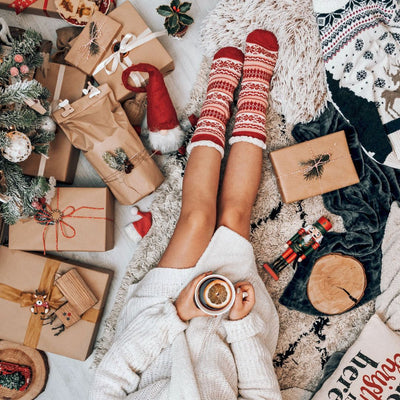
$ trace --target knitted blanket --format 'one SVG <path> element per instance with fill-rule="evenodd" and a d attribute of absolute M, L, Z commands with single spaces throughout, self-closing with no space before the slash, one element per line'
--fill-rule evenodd
<path fill-rule="evenodd" d="M 182 111 L 182 115 L 198 114 L 205 95 L 209 68 L 213 54 L 223 46 L 237 46 L 244 49 L 246 35 L 257 28 L 272 30 L 280 43 L 279 56 L 274 75 L 269 103 L 267 130 L 269 139 L 263 167 L 263 175 L 257 199 L 253 210 L 251 238 L 260 274 L 277 307 L 280 320 L 280 332 L 274 364 L 284 397 L 298 400 L 309 397 L 309 392 L 315 389 L 323 374 L 323 368 L 333 352 L 347 349 L 354 341 L 374 310 L 373 300 L 340 316 L 315 316 L 290 309 L 279 303 L 279 299 L 293 277 L 294 270 L 286 267 L 277 283 L 261 268 L 263 262 L 272 260 L 282 252 L 284 243 L 302 226 L 314 223 L 322 214 L 331 220 L 334 232 L 341 233 L 345 231 L 342 218 L 326 209 L 322 196 L 318 196 L 292 204 L 282 204 L 268 155 L 269 151 L 296 143 L 291 134 L 294 124 L 308 121 L 318 116 L 327 104 L 325 72 L 321 56 L 318 30 L 312 8 L 311 0 L 220 0 L 203 27 L 202 41 L 205 58 L 187 108 Z M 152 206 L 153 224 L 147 236 L 142 240 L 128 268 L 116 298 L 114 309 L 106 323 L 104 334 L 97 345 L 95 364 L 99 361 L 112 342 L 118 315 L 123 305 L 129 285 L 141 279 L 158 261 L 166 247 L 171 236 L 180 210 L 182 178 L 187 157 L 178 154 L 157 159 L 166 177 L 165 183 L 157 190 Z M 227 131 L 229 136 L 232 128 L 233 117 Z"/>

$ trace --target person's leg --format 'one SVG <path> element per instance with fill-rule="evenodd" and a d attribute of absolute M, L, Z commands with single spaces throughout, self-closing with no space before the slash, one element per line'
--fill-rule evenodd
<path fill-rule="evenodd" d="M 278 44 L 274 35 L 267 31 L 257 30 L 249 34 L 246 43 L 246 51 L 243 72 L 242 86 L 238 101 L 238 111 L 232 136 L 229 142 L 232 146 L 228 160 L 218 205 L 218 226 L 226 226 L 244 237 L 249 239 L 251 211 L 258 191 L 261 175 L 263 154 L 261 150 L 265 148 L 266 136 L 265 124 L 270 82 L 277 57 Z"/>
<path fill-rule="evenodd" d="M 188 149 L 190 155 L 183 180 L 182 201 L 182 209 L 173 235 L 166 250 L 159 263 L 159 267 L 182 268 L 187 268 L 195 265 L 207 246 L 214 232 L 216 223 L 216 206 L 221 160 L 224 150 L 226 124 L 230 114 L 230 105 L 233 99 L 233 95 L 241 75 L 243 64 L 243 55 L 241 51 L 235 48 L 223 48 L 215 56 L 211 69 L 206 99 L 203 105 L 197 126 Z"/>

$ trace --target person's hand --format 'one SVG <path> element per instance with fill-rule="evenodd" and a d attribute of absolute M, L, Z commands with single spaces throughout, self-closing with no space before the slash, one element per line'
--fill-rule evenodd
<path fill-rule="evenodd" d="M 195 289 L 199 281 L 208 275 L 212 274 L 212 271 L 200 275 L 195 278 L 182 290 L 175 302 L 175 305 L 178 315 L 182 321 L 186 322 L 195 317 L 205 316 L 209 316 L 209 315 L 200 310 L 196 305 L 194 299 Z"/>
<path fill-rule="evenodd" d="M 243 318 L 249 314 L 253 307 L 255 303 L 255 294 L 254 289 L 251 283 L 247 282 L 239 282 L 235 284 L 236 293 L 235 301 L 230 311 L 229 316 L 229 320 L 238 320 Z"/>

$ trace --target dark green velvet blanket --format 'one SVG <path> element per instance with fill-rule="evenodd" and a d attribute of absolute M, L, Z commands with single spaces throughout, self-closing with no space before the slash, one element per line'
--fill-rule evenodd
<path fill-rule="evenodd" d="M 380 280 L 382 255 L 381 248 L 385 227 L 391 204 L 395 200 L 400 200 L 400 171 L 377 163 L 365 154 L 361 147 L 355 130 L 338 112 L 330 103 L 319 118 L 307 124 L 299 124 L 294 127 L 292 134 L 298 143 L 341 130 L 345 130 L 350 151 L 361 182 L 355 185 L 331 192 L 323 195 L 324 204 L 329 211 L 342 217 L 346 229 L 345 233 L 328 232 L 324 237 L 321 247 L 297 267 L 293 278 L 280 298 L 280 303 L 291 309 L 314 315 L 323 315 L 312 306 L 307 297 L 307 284 L 314 262 L 323 255 L 334 252 L 352 256 L 359 260 L 364 266 L 367 278 L 367 285 L 364 296 L 357 305 L 361 305 L 377 297 L 380 293 Z"/>

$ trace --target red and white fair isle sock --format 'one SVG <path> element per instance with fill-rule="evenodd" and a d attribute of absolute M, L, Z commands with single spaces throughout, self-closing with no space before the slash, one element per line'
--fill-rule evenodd
<path fill-rule="evenodd" d="M 201 146 L 205 146 L 214 148 L 219 151 L 222 158 L 224 153 L 226 124 L 230 116 L 230 106 L 233 100 L 234 92 L 239 82 L 242 73 L 244 56 L 240 49 L 233 47 L 224 47 L 215 54 L 210 73 L 206 99 L 203 104 L 197 126 L 187 150 L 189 154 L 194 147 Z"/>
<path fill-rule="evenodd" d="M 238 100 L 238 110 L 232 135 L 229 141 L 230 144 L 241 142 L 248 142 L 264 149 L 266 148 L 266 112 L 268 103 L 269 87 L 275 65 L 278 55 L 278 45 L 277 40 L 274 34 L 268 31 L 262 30 L 256 30 L 248 35 L 246 42 L 246 48 L 243 73 L 242 85 Z"/>

